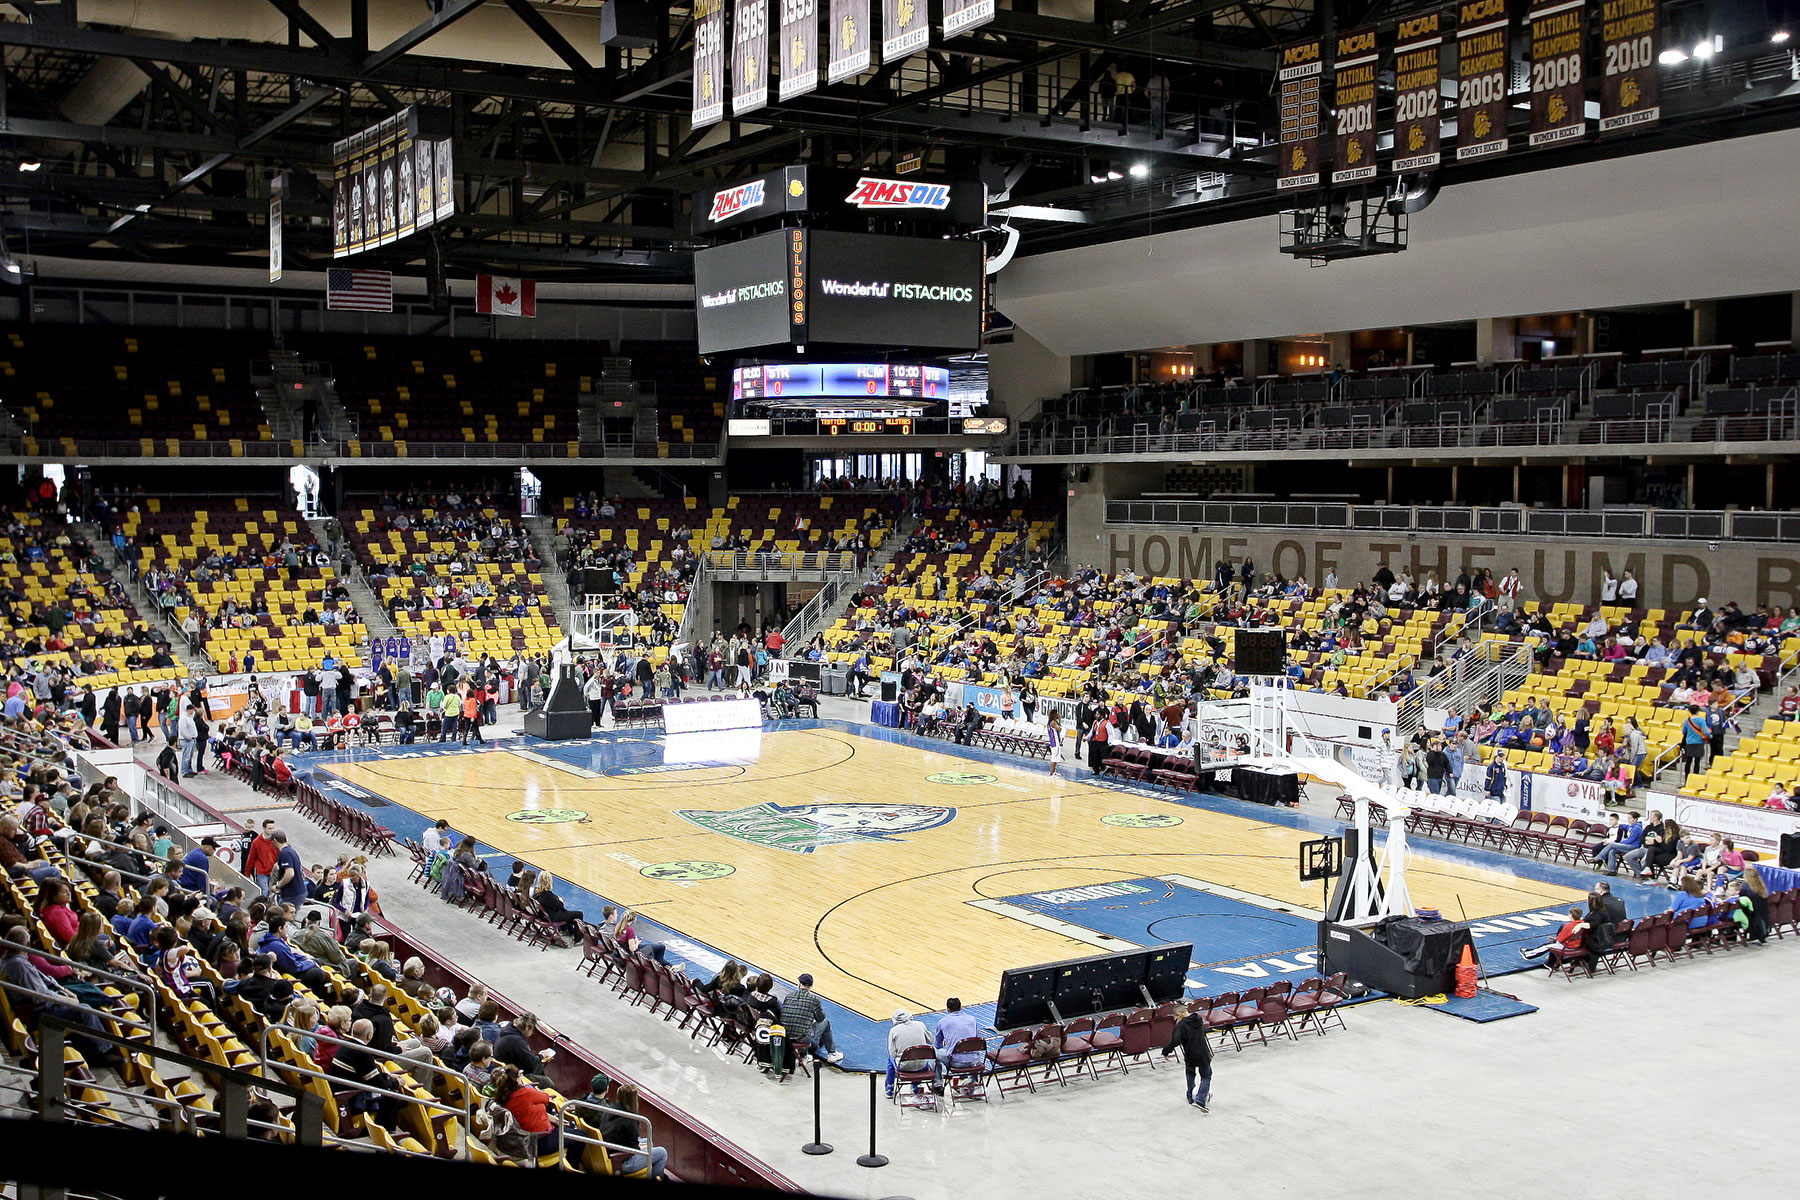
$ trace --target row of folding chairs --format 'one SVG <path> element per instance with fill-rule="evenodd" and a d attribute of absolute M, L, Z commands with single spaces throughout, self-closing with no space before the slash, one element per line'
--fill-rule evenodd
<path fill-rule="evenodd" d="M 751 1062 L 755 1056 L 755 1020 L 746 1007 L 732 1012 L 722 1010 L 689 979 L 664 963 L 620 946 L 606 930 L 581 921 L 583 956 L 575 970 L 610 986 L 633 1007 L 643 1006 L 709 1046 L 723 1046 L 728 1052 Z M 809 1074 L 806 1061 L 809 1046 L 802 1042 L 790 1042 L 796 1067 Z"/>
<path fill-rule="evenodd" d="M 1050 746 L 1046 738 L 1030 736 L 983 726 L 975 730 L 970 737 L 970 745 L 1038 759 L 1049 759 Z"/>
<path fill-rule="evenodd" d="M 544 950 L 564 944 L 561 928 L 538 913 L 521 906 L 511 893 L 485 873 L 465 873 L 464 898 L 457 905 L 482 917 L 491 924 L 526 944 Z M 408 881 L 418 882 L 429 891 L 442 894 L 441 880 L 431 877 L 431 854 L 409 838 L 402 841 L 414 862 Z"/>
<path fill-rule="evenodd" d="M 365 813 L 330 799 L 311 784 L 297 781 L 294 791 L 295 809 L 345 839 L 367 850 L 373 855 L 394 854 L 394 834 L 377 823 Z"/>
<path fill-rule="evenodd" d="M 1559 956 L 1555 961 L 1558 974 L 1570 979 L 1589 973 L 1617 974 L 1621 966 L 1631 972 L 1660 963 L 1671 964 L 1682 959 L 1728 951 L 1747 943 L 1747 932 L 1730 919 L 1725 903 L 1709 902 L 1703 906 L 1677 914 L 1666 912 L 1635 920 L 1621 921 L 1615 928 L 1611 947 L 1591 955 Z M 1800 937 L 1800 888 L 1769 895 L 1770 933 L 1783 940 L 1789 931 Z"/>
<path fill-rule="evenodd" d="M 661 724 L 663 704 L 659 701 L 615 701 L 612 710 L 615 728 L 653 726 Z"/>
<path fill-rule="evenodd" d="M 1434 806 L 1415 805 L 1407 818 L 1409 832 L 1423 834 L 1504 851 L 1578 864 L 1586 860 L 1607 840 L 1606 823 L 1520 810 L 1515 806 L 1491 799 L 1473 800 L 1432 797 L 1441 803 Z"/>

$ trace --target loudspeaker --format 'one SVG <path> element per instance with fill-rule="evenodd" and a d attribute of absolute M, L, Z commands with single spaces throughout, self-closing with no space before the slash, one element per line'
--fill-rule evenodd
<path fill-rule="evenodd" d="M 1784 833 L 1780 835 L 1779 848 L 1779 865 L 1784 868 L 1791 869 L 1800 869 L 1800 834 L 1790 833 Z"/>
<path fill-rule="evenodd" d="M 600 42 L 604 45 L 626 48 L 649 48 L 656 44 L 659 18 L 666 12 L 666 6 L 650 3 L 645 0 L 607 0 L 600 12 Z"/>
<path fill-rule="evenodd" d="M 1235 630 L 1234 671 L 1239 674 L 1258 676 L 1273 676 L 1282 674 L 1285 654 L 1285 634 L 1280 630 L 1255 630 L 1239 628 Z"/>
<path fill-rule="evenodd" d="M 895 679 L 883 679 L 880 684 L 880 697 L 883 702 L 891 703 L 899 700 L 899 680 Z"/>

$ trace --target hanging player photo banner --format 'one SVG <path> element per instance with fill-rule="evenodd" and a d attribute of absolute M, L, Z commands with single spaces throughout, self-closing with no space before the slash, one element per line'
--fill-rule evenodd
<path fill-rule="evenodd" d="M 945 38 L 970 31 L 994 20 L 996 7 L 995 0 L 943 0 L 942 32 Z"/>
<path fill-rule="evenodd" d="M 696 0 L 693 6 L 694 50 L 692 81 L 692 109 L 691 126 L 696 129 L 718 122 L 724 114 L 725 54 L 724 36 L 725 32 L 724 0 Z"/>
<path fill-rule="evenodd" d="M 1280 146 L 1277 187 L 1284 190 L 1313 186 L 1320 182 L 1320 158 L 1322 43 L 1316 40 L 1284 46 L 1280 53 L 1278 77 L 1279 84 Z"/>
<path fill-rule="evenodd" d="M 378 188 L 376 167 L 377 131 L 372 128 L 364 131 L 360 143 L 353 177 L 357 195 L 356 222 L 359 232 L 353 248 L 358 251 L 375 248 L 379 243 Z"/>
<path fill-rule="evenodd" d="M 831 0 L 828 29 L 827 82 L 836 83 L 866 71 L 871 66 L 871 6 L 869 0 Z"/>
<path fill-rule="evenodd" d="M 1395 115 L 1393 131 L 1393 171 L 1397 174 L 1429 170 L 1440 163 L 1441 55 L 1444 14 L 1440 10 L 1399 21 L 1395 51 Z"/>
<path fill-rule="evenodd" d="M 1459 5 L 1458 42 L 1458 161 L 1463 161 L 1505 153 L 1508 148 L 1508 109 L 1510 24 L 1506 0 L 1465 0 Z"/>
<path fill-rule="evenodd" d="M 433 161 L 433 142 L 418 136 L 413 143 L 413 177 L 415 192 L 415 228 L 423 229 L 436 222 L 436 209 L 434 188 L 435 172 Z"/>
<path fill-rule="evenodd" d="M 818 85 L 818 54 L 817 0 L 780 0 L 779 60 L 780 64 L 779 99 L 785 101 L 815 90 Z"/>
<path fill-rule="evenodd" d="M 1657 124 L 1660 118 L 1658 82 L 1659 0 L 1608 0 L 1603 6 L 1601 31 L 1603 66 L 1599 129 L 1601 134 Z"/>
<path fill-rule="evenodd" d="M 1586 0 L 1536 0 L 1529 15 L 1531 78 L 1531 128 L 1528 145 L 1535 147 L 1555 144 L 1586 136 L 1584 46 L 1586 23 Z"/>
<path fill-rule="evenodd" d="M 349 169 L 347 140 L 341 140 L 333 145 L 333 258 L 343 258 L 351 252 L 349 182 Z"/>
<path fill-rule="evenodd" d="M 395 167 L 396 171 L 396 229 L 399 237 L 405 237 L 417 230 L 416 211 L 416 189 L 414 185 L 414 139 L 411 131 L 402 125 L 396 139 Z"/>
<path fill-rule="evenodd" d="M 277 174 L 271 177 L 270 185 L 268 222 L 269 283 L 281 281 L 283 271 L 283 248 L 282 244 L 283 226 L 283 200 L 286 178 L 285 174 Z"/>
<path fill-rule="evenodd" d="M 1334 97 L 1335 159 L 1332 180 L 1333 184 L 1372 179 L 1377 173 L 1376 150 L 1376 78 L 1379 56 L 1376 30 L 1372 27 L 1351 31 L 1338 38 L 1334 78 Z"/>
<path fill-rule="evenodd" d="M 929 6 L 926 0 L 883 0 L 883 34 L 881 59 L 883 63 L 892 63 L 926 47 L 929 41 Z"/>
<path fill-rule="evenodd" d="M 380 245 L 386 245 L 398 239 L 398 139 L 401 126 L 392 117 L 381 124 L 381 136 L 376 163 L 380 219 Z"/>
<path fill-rule="evenodd" d="M 736 0 L 732 29 L 732 93 L 731 106 L 734 117 L 765 107 L 768 101 L 768 0 Z"/>
<path fill-rule="evenodd" d="M 434 190 L 436 221 L 440 224 L 451 219 L 455 212 L 455 193 L 452 146 L 451 139 L 445 138 L 434 142 L 432 151 L 433 167 L 436 178 Z"/>

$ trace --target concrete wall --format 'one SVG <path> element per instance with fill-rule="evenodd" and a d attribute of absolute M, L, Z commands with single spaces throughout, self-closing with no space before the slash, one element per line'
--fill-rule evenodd
<path fill-rule="evenodd" d="M 1800 602 L 1800 547 L 1730 542 L 1713 551 L 1706 543 L 1620 539 L 1550 541 L 1543 538 L 1479 536 L 1461 537 L 1274 529 L 1105 525 L 1103 504 L 1078 495 L 1069 503 L 1069 554 L 1071 563 L 1093 563 L 1108 573 L 1131 569 L 1141 573 L 1207 578 L 1220 557 L 1236 563 L 1248 553 L 1260 574 L 1302 575 L 1317 587 L 1328 569 L 1336 568 L 1341 587 L 1367 580 L 1383 563 L 1421 578 L 1429 571 L 1452 579 L 1462 567 L 1489 567 L 1501 576 L 1516 566 L 1521 573 L 1523 598 L 1547 602 L 1598 603 L 1601 572 L 1631 569 L 1640 582 L 1639 606 L 1688 609 L 1702 595 L 1718 606 L 1732 599 L 1745 606 L 1768 603 L 1791 607 Z"/>
<path fill-rule="evenodd" d="M 1017 330 L 1012 341 L 988 347 L 990 400 L 993 405 L 1008 414 L 1022 417 L 1039 398 L 1064 395 L 1073 385 L 1073 359 L 1048 349 L 1022 330 Z"/>

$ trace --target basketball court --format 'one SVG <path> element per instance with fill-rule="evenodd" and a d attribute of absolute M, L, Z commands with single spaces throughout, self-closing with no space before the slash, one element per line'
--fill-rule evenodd
<path fill-rule="evenodd" d="M 371 806 L 395 832 L 414 837 L 440 817 L 479 840 L 497 876 L 516 858 L 554 874 L 566 903 L 595 920 L 602 902 L 637 909 L 648 919 L 639 929 L 704 978 L 730 956 L 790 981 L 809 971 L 852 1047 L 874 1036 L 896 1007 L 929 1014 L 954 994 L 985 1016 L 1005 969 L 1140 945 L 1192 941 L 1194 990 L 1220 990 L 1281 972 L 1310 972 L 1321 891 L 1298 881 L 1298 844 L 1332 823 L 1237 801 L 1123 785 L 906 735 L 831 721 L 801 721 L 760 732 L 671 736 L 627 731 L 574 743 L 512 743 L 481 752 L 429 745 L 320 759 L 316 781 L 336 795 Z M 1529 939 L 1585 891 L 1553 880 L 1554 870 L 1495 855 L 1428 844 L 1416 847 L 1410 878 L 1414 903 L 1477 919 L 1525 915 L 1486 927 L 1498 941 Z"/>

